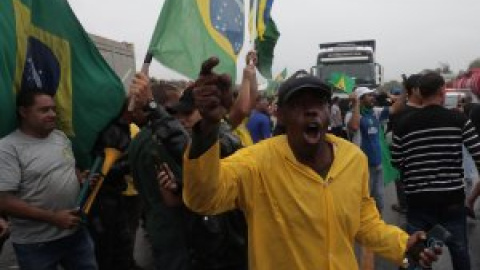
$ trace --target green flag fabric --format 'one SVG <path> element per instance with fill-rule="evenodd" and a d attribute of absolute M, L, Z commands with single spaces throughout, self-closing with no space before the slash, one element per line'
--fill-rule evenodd
<path fill-rule="evenodd" d="M 391 162 L 392 159 L 390 150 L 385 138 L 385 135 L 384 130 L 382 126 L 380 126 L 380 133 L 379 131 L 380 140 L 381 154 L 381 158 L 383 174 L 384 185 L 387 185 L 394 181 L 398 180 L 400 175 L 398 169 L 394 168 Z"/>
<path fill-rule="evenodd" d="M 263 38 L 257 37 L 255 41 L 255 48 L 257 52 L 258 59 L 257 68 L 260 74 L 264 77 L 268 79 L 272 79 L 272 67 L 274 55 L 274 49 L 279 38 L 280 34 L 273 20 L 270 18 L 267 22 L 265 32 Z"/>
<path fill-rule="evenodd" d="M 274 80 L 268 80 L 267 82 L 267 86 L 265 90 L 265 95 L 269 97 L 271 97 L 275 96 L 280 85 L 280 83 Z"/>
<path fill-rule="evenodd" d="M 266 88 L 265 92 L 267 96 L 271 97 L 276 95 L 279 87 L 280 87 L 281 83 L 286 79 L 287 74 L 287 70 L 286 67 L 283 71 L 278 74 L 277 75 L 273 80 L 268 80 L 267 88 Z"/>
<path fill-rule="evenodd" d="M 0 138 L 14 130 L 16 126 L 15 97 L 15 90 L 13 86 L 13 79 L 15 76 L 15 72 L 16 38 L 14 9 L 11 1 L 0 1 L 0 31 L 1 35 L 0 42 Z"/>
<path fill-rule="evenodd" d="M 277 75 L 274 80 L 280 82 L 284 81 L 286 79 L 287 75 L 287 70 L 285 67 L 284 70 L 278 74 Z"/>
<path fill-rule="evenodd" d="M 355 85 L 355 80 L 345 74 L 336 72 L 331 74 L 329 79 L 328 80 L 329 83 L 335 87 L 349 94 L 351 94 Z"/>
<path fill-rule="evenodd" d="M 197 78 L 203 61 L 212 56 L 217 56 L 220 60 L 220 64 L 216 68 L 217 72 L 230 74 L 235 82 L 236 72 L 236 61 L 244 42 L 244 28 L 245 22 L 243 1 L 237 0 L 166 0 L 161 12 L 149 46 L 149 51 L 158 62 L 192 79 Z"/>
<path fill-rule="evenodd" d="M 86 168 L 90 165 L 90 152 L 100 131 L 104 129 L 111 120 L 118 115 L 125 100 L 125 92 L 121 81 L 105 61 L 75 16 L 66 0 L 1 0 L 0 5 L 0 30 L 2 37 L 0 41 L 0 137 L 5 136 L 16 128 L 15 97 L 17 92 L 24 91 L 44 90 L 54 95 L 57 107 L 58 127 L 71 138 L 78 166 Z"/>

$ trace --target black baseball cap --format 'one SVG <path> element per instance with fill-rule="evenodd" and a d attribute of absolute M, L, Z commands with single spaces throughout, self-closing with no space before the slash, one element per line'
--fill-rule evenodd
<path fill-rule="evenodd" d="M 306 71 L 295 72 L 295 74 L 280 85 L 278 92 L 278 106 L 282 106 L 289 102 L 288 101 L 294 94 L 308 89 L 316 92 L 320 95 L 325 97 L 327 102 L 331 102 L 332 91 L 331 87 L 319 78 L 306 73 Z"/>

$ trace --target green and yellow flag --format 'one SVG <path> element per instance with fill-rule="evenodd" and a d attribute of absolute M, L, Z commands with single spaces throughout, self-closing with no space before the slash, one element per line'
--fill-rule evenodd
<path fill-rule="evenodd" d="M 280 82 L 284 81 L 286 79 L 287 75 L 287 68 L 284 68 L 284 70 L 278 74 L 277 75 L 274 79 L 275 81 Z"/>
<path fill-rule="evenodd" d="M 331 74 L 329 79 L 328 82 L 335 87 L 349 94 L 351 94 L 355 85 L 355 80 L 352 78 L 343 73 L 338 73 L 336 72 Z"/>
<path fill-rule="evenodd" d="M 267 96 L 271 97 L 276 95 L 279 87 L 280 87 L 281 83 L 286 79 L 287 75 L 287 70 L 285 67 L 284 70 L 278 74 L 277 74 L 273 80 L 268 80 L 267 88 L 266 88 L 265 92 Z"/>
<path fill-rule="evenodd" d="M 23 90 L 45 90 L 55 95 L 58 118 L 58 126 L 71 138 L 78 165 L 82 167 L 88 167 L 90 162 L 89 156 L 98 134 L 112 119 L 118 115 L 125 99 L 125 93 L 121 81 L 105 61 L 75 16 L 66 0 L 1 0 L 0 5 L 0 120 L 0 137 L 4 136 L 16 128 L 15 99 L 16 93 Z"/>
<path fill-rule="evenodd" d="M 274 54 L 274 50 L 277 42 L 280 36 L 280 34 L 275 23 L 271 17 L 271 11 L 274 0 L 258 0 L 255 8 L 254 6 L 256 1 L 250 0 L 250 12 L 251 14 L 255 12 L 253 9 L 256 8 L 256 23 L 254 24 L 252 14 L 250 17 L 250 29 L 254 28 L 252 25 L 255 25 L 257 31 L 250 30 L 250 34 L 255 36 L 255 40 L 254 42 L 258 57 L 257 68 L 260 74 L 265 78 L 272 79 L 272 69 Z"/>
<path fill-rule="evenodd" d="M 391 153 L 385 137 L 385 133 L 382 125 L 380 125 L 380 130 L 379 134 L 380 138 L 381 156 L 381 161 L 383 174 L 383 178 L 384 184 L 385 186 L 399 179 L 400 175 L 399 171 L 394 167 L 393 166 L 391 161 L 392 161 Z"/>
<path fill-rule="evenodd" d="M 149 46 L 149 51 L 155 59 L 164 65 L 192 79 L 197 78 L 203 61 L 212 56 L 217 56 L 220 60 L 220 64 L 216 68 L 216 72 L 228 73 L 235 82 L 237 57 L 244 43 L 244 27 L 245 23 L 244 12 L 244 0 L 166 0 L 161 12 Z"/>

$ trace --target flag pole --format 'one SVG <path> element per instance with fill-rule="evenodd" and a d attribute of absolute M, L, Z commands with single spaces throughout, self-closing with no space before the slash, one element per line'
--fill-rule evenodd
<path fill-rule="evenodd" d="M 149 68 L 153 58 L 153 54 L 149 52 L 148 51 L 144 59 L 144 64 L 143 62 L 141 70 L 140 72 L 147 76 L 148 78 L 149 74 Z M 130 101 L 128 107 L 128 111 L 132 112 L 135 108 L 135 97 L 132 92 L 131 94 Z"/>
<path fill-rule="evenodd" d="M 257 36 L 257 22 L 258 4 L 258 0 L 253 0 L 253 4 L 252 9 L 254 9 L 249 11 L 252 12 L 253 12 L 252 18 L 252 22 L 253 26 L 252 25 L 252 30 L 250 33 L 250 51 L 255 51 L 255 40 Z M 248 65 L 253 65 L 253 60 L 250 60 L 249 63 L 245 63 Z"/>
<path fill-rule="evenodd" d="M 149 52 L 148 51 L 144 59 L 144 62 L 141 69 L 141 73 L 145 74 L 147 77 L 149 74 L 149 68 L 153 58 L 153 54 Z"/>
<path fill-rule="evenodd" d="M 115 162 L 119 159 L 122 153 L 120 150 L 109 146 L 104 149 L 105 156 L 104 161 L 102 165 L 100 178 L 94 187 L 82 208 L 82 212 L 84 215 L 88 215 L 98 194 L 100 189 L 102 186 L 106 176 Z"/>
<path fill-rule="evenodd" d="M 255 40 L 257 36 L 257 26 L 258 6 L 258 0 L 253 0 L 253 10 L 249 11 L 252 12 L 253 12 L 252 21 L 253 25 L 252 30 L 253 30 L 250 34 L 250 46 L 252 50 L 255 49 Z"/>
<path fill-rule="evenodd" d="M 78 196 L 77 201 L 76 205 L 80 210 L 82 208 L 86 198 L 89 190 L 91 186 L 91 182 L 96 173 L 98 173 L 100 170 L 104 160 L 103 156 L 100 155 L 96 157 L 88 175 L 83 184 L 81 190 L 79 197 Z"/>

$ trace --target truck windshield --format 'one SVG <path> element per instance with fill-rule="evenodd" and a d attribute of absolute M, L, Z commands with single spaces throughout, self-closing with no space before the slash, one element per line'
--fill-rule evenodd
<path fill-rule="evenodd" d="M 375 66 L 371 63 L 336 63 L 332 64 L 323 64 L 318 67 L 318 73 L 321 79 L 327 82 L 333 73 L 342 73 L 347 75 L 355 79 L 356 85 L 372 86 L 375 85 Z"/>

